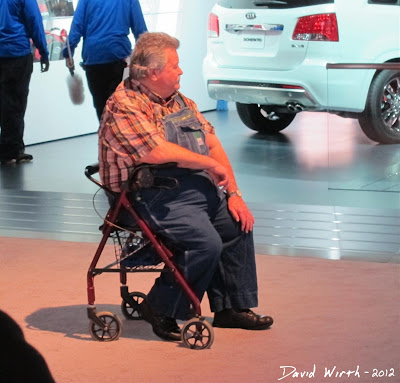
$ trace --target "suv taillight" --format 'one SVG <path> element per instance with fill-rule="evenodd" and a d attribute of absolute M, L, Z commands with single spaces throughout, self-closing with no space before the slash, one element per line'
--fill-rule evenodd
<path fill-rule="evenodd" d="M 219 23 L 218 16 L 213 13 L 210 13 L 208 17 L 208 37 L 214 37 L 212 38 L 219 37 Z"/>
<path fill-rule="evenodd" d="M 292 36 L 293 41 L 294 40 L 321 41 L 339 41 L 338 28 L 337 21 L 335 13 L 329 13 L 323 14 L 311 15 L 299 18 Z"/>

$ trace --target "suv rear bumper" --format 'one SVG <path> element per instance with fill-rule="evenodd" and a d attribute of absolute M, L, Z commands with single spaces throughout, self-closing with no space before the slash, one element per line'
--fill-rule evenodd
<path fill-rule="evenodd" d="M 238 102 L 248 104 L 273 105 L 300 105 L 302 110 L 311 109 L 318 109 L 317 103 L 308 92 L 304 88 L 298 87 L 289 88 L 282 85 L 252 82 L 225 81 L 209 80 L 207 84 L 207 89 L 211 98 L 218 100 L 224 100 Z"/>
<path fill-rule="evenodd" d="M 375 72 L 371 69 L 361 69 L 357 70 L 343 69 L 328 70 L 326 66 L 327 62 L 333 62 L 329 57 L 318 60 L 310 60 L 299 67 L 289 71 L 274 71 L 227 67 L 220 67 L 210 52 L 203 61 L 203 74 L 209 96 L 214 99 L 251 104 L 270 105 L 286 107 L 290 103 L 297 102 L 303 105 L 305 110 L 324 111 L 347 112 L 359 113 L 364 110 L 370 83 Z"/>

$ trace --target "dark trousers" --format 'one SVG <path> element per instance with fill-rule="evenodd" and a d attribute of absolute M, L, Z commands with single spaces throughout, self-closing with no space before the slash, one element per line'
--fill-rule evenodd
<path fill-rule="evenodd" d="M 89 89 L 92 95 L 94 107 L 95 107 L 98 118 L 100 120 L 103 110 L 108 99 L 122 80 L 124 68 L 126 67 L 126 62 L 122 60 L 113 63 L 94 65 L 89 65 L 85 66 L 86 75 Z"/>
<path fill-rule="evenodd" d="M 144 189 L 130 196 L 139 213 L 149 224 L 152 230 L 167 240 L 168 244 L 174 248 L 174 262 L 178 266 L 184 277 L 199 299 L 207 292 L 210 303 L 211 310 L 215 312 L 230 308 L 242 309 L 256 307 L 258 303 L 258 294 L 254 247 L 252 233 L 243 233 L 228 211 L 226 198 L 219 193 L 213 183 L 205 175 L 195 174 L 180 177 L 172 172 L 168 175 L 179 179 L 179 187 L 171 190 L 165 189 Z M 190 302 L 180 286 L 175 281 L 171 273 L 162 273 L 147 296 L 149 303 L 157 313 L 170 317 L 185 320 L 191 316 Z M 229 242 L 234 243 L 226 247 Z"/>
<path fill-rule="evenodd" d="M 25 147 L 23 139 L 25 125 L 24 120 L 27 104 L 29 89 L 29 85 L 33 68 L 33 56 L 30 54 L 26 56 L 15 58 L 0 58 L 0 126 L 1 130 L 0 137 L 0 159 L 5 160 L 17 158 L 20 154 L 24 152 Z"/>

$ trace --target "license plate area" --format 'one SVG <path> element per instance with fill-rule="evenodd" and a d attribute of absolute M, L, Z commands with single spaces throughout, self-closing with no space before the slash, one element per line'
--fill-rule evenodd
<path fill-rule="evenodd" d="M 265 45 L 265 34 L 263 33 L 243 33 L 239 35 L 240 41 L 240 45 L 241 49 L 264 49 Z"/>

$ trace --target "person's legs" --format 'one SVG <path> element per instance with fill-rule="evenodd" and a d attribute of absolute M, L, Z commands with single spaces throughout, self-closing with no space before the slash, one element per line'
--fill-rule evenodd
<path fill-rule="evenodd" d="M 273 322 L 272 318 L 255 314 L 248 308 L 257 306 L 257 280 L 254 249 L 252 233 L 242 233 L 239 224 L 234 221 L 228 211 L 225 198 L 221 199 L 211 181 L 200 175 L 192 175 L 179 180 L 180 187 L 172 190 L 154 189 L 146 189 L 131 196 L 139 213 L 146 220 L 153 231 L 167 240 L 174 248 L 174 262 L 200 301 L 207 290 L 212 311 L 216 312 L 213 325 L 217 327 L 226 327 L 252 329 L 267 329 Z M 179 339 L 179 333 L 174 318 L 186 320 L 194 314 L 190 310 L 190 301 L 170 273 L 163 273 L 156 281 L 143 304 L 144 316 L 149 316 L 147 304 L 158 314 L 163 316 L 162 322 L 152 322 L 154 333 L 165 339 Z"/>
<path fill-rule="evenodd" d="M 122 60 L 112 63 L 86 66 L 85 69 L 89 89 L 92 95 L 94 107 L 95 107 L 99 121 L 100 119 L 107 100 L 113 93 L 120 82 L 122 81 L 124 69 L 126 66 L 126 62 Z"/>
<path fill-rule="evenodd" d="M 232 308 L 239 309 L 246 309 L 258 306 L 258 291 L 257 280 L 254 245 L 252 232 L 247 233 L 241 232 L 240 223 L 234 221 L 228 210 L 226 197 L 224 198 L 216 211 L 213 221 L 214 226 L 221 237 L 224 244 L 223 250 L 216 270 L 214 275 L 207 290 L 211 310 L 214 312 Z"/>
<path fill-rule="evenodd" d="M 214 327 L 232 328 L 239 328 L 253 330 L 260 330 L 269 328 L 273 323 L 273 319 L 269 316 L 265 316 L 259 315 L 250 310 L 251 307 L 256 307 L 258 303 L 258 292 L 254 245 L 252 232 L 246 233 L 241 231 L 240 224 L 234 221 L 227 208 L 227 200 L 224 198 L 221 202 L 213 220 L 214 225 L 222 239 L 224 244 L 223 250 L 216 270 L 208 288 L 207 293 L 209 298 L 211 310 L 215 313 L 213 324 Z"/>
<path fill-rule="evenodd" d="M 169 245 L 174 246 L 174 262 L 178 267 L 191 288 L 197 296 L 201 300 L 208 286 L 216 268 L 222 249 L 222 241 L 210 220 L 210 214 L 217 206 L 219 198 L 215 189 L 208 179 L 200 175 L 193 175 L 180 180 L 180 187 L 172 190 L 158 189 L 148 189 L 140 192 L 134 197 L 141 199 L 134 204 L 142 216 L 149 224 L 152 230 L 167 240 Z M 183 290 L 177 283 L 171 273 L 162 273 L 153 286 L 147 297 L 148 302 L 154 311 L 165 316 L 185 320 L 191 318 L 190 302 Z"/>
<path fill-rule="evenodd" d="M 0 125 L 1 129 L 0 138 L 0 160 L 5 161 L 14 160 L 18 161 L 24 153 L 25 147 L 23 139 L 24 131 L 24 118 L 27 104 L 29 89 L 29 85 L 33 68 L 33 59 L 31 54 L 18 58 L 0 58 Z"/>

